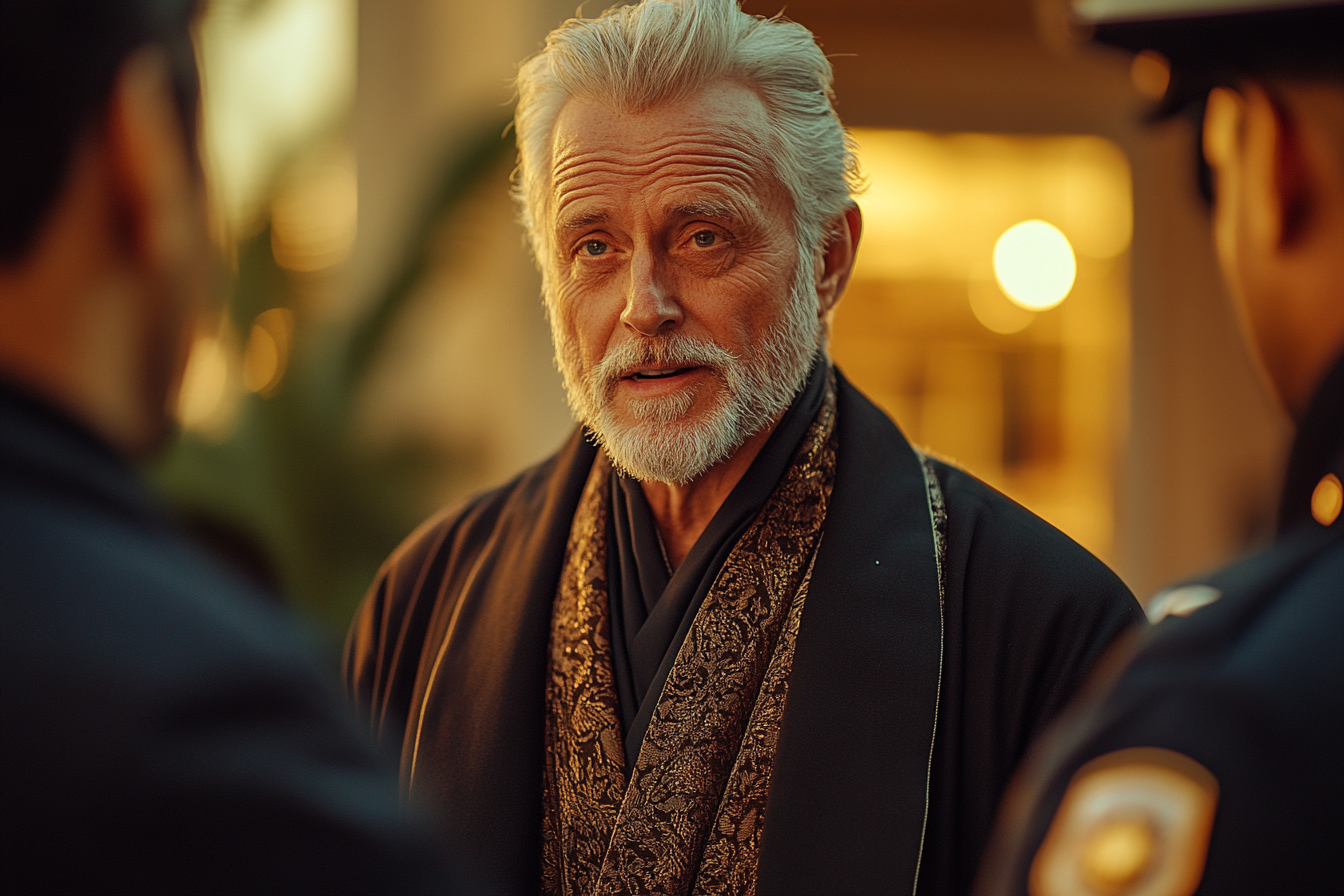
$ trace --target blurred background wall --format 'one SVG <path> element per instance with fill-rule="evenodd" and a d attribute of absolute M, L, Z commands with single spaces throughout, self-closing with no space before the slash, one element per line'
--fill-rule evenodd
<path fill-rule="evenodd" d="M 1101 52 L 1066 52 L 1027 0 L 793 0 L 785 13 L 812 29 L 834 62 L 841 117 L 855 133 L 870 188 L 858 199 L 868 220 L 855 279 L 835 318 L 833 357 L 920 444 L 961 463 L 1056 524 L 1109 562 L 1143 599 L 1163 583 L 1217 563 L 1268 536 L 1287 427 L 1256 380 L 1216 275 L 1204 215 L 1193 185 L 1194 139 L 1185 121 L 1145 126 L 1141 114 L 1162 81 L 1161 65 Z M 550 454 L 572 428 L 554 367 L 535 274 L 507 197 L 513 143 L 506 133 L 513 70 L 572 9 L 572 0 L 214 0 L 202 29 L 207 164 L 216 195 L 217 229 L 233 266 L 226 306 L 199 336 L 182 398 L 183 436 L 153 473 L 187 520 L 243 569 L 272 583 L 338 638 L 382 559 L 425 516 Z M 1039 296 L 1011 280 L 1015 252 L 1048 281 Z M 779 13 L 779 1 L 745 0 L 748 12 Z"/>

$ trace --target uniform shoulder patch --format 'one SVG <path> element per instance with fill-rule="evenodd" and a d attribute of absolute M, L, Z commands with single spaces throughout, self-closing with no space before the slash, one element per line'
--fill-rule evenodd
<path fill-rule="evenodd" d="M 1104 755 L 1083 766 L 1073 777 L 1029 872 L 1030 896 L 1189 896 L 1196 890 L 1202 877 L 1218 796 L 1218 782 L 1206 768 L 1183 754 L 1161 748 L 1131 748 Z"/>

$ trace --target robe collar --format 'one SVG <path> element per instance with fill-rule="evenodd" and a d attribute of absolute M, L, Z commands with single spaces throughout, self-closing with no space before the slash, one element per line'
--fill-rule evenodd
<path fill-rule="evenodd" d="M 840 376 L 837 472 L 825 527 L 800 628 L 763 831 L 757 889 L 759 894 L 908 893 L 915 892 L 928 812 L 931 761 L 942 675 L 943 598 L 929 487 L 922 458 L 885 414 Z"/>
<path fill-rule="evenodd" d="M 930 768 L 942 672 L 943 616 L 931 507 L 921 458 L 890 419 L 837 373 L 838 458 L 835 484 L 798 639 L 761 844 L 757 893 L 909 892 L 915 887 L 928 809 Z M 413 795 L 424 789 L 452 811 L 447 824 L 466 854 L 481 857 L 480 874 L 504 892 L 537 892 L 540 886 L 541 810 L 545 671 L 550 618 L 569 528 L 596 449 L 578 432 L 553 462 L 527 475 L 506 499 L 482 549 L 465 572 L 456 600 L 438 600 L 412 701 L 402 764 Z"/>
<path fill-rule="evenodd" d="M 665 681 L 694 618 L 730 552 L 772 494 L 823 403 L 831 364 L 819 355 L 801 389 L 744 476 L 733 489 L 675 573 L 668 572 L 655 521 L 638 482 L 613 471 L 610 492 L 612 505 L 608 528 L 608 578 L 613 662 L 625 744 L 627 773 L 634 765 Z"/>

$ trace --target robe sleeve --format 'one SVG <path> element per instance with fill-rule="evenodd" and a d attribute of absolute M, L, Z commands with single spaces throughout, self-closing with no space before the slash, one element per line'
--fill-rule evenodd
<path fill-rule="evenodd" d="M 921 876 L 921 891 L 968 893 L 991 828 L 997 804 L 1032 739 L 1065 707 L 1106 649 L 1131 627 L 1146 624 L 1142 609 L 1122 581 L 1097 558 L 1041 519 L 968 474 L 945 463 L 934 462 L 948 508 L 943 691 L 933 769 L 935 799 L 930 808 L 927 876 Z"/>
<path fill-rule="evenodd" d="M 435 519 L 418 529 L 385 561 L 357 611 L 347 635 L 343 654 L 342 671 L 347 696 L 361 722 L 380 746 L 388 747 L 386 735 L 397 736 L 403 731 L 411 697 L 409 689 L 414 680 L 397 669 L 408 640 L 424 639 L 423 626 L 417 626 L 415 608 L 422 589 L 416 582 L 428 556 L 433 556 L 451 527 L 450 521 Z"/>
<path fill-rule="evenodd" d="M 441 595 L 452 597 L 451 579 L 460 574 L 481 539 L 480 532 L 490 527 L 507 492 L 507 487 L 473 497 L 430 518 L 404 540 L 385 561 L 354 617 L 344 646 L 342 672 L 346 693 L 360 720 L 380 747 L 395 752 L 401 749 L 428 638 L 435 618 L 452 611 L 452 603 L 438 600 Z"/>

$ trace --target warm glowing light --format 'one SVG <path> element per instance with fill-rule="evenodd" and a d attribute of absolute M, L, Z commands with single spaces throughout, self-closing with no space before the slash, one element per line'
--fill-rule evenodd
<path fill-rule="evenodd" d="M 1032 311 L 1046 310 L 1057 305 L 1066 298 L 1073 286 L 1077 271 L 1076 259 L 1069 241 L 1058 228 L 1042 220 L 1029 220 L 1013 225 L 998 238 L 993 251 L 993 264 L 995 276 L 1004 293 L 1017 304 Z"/>
<path fill-rule="evenodd" d="M 254 322 L 244 351 L 243 362 L 243 383 L 248 390 L 266 397 L 274 393 L 284 375 L 287 365 L 293 329 L 293 313 L 286 308 L 274 308 L 260 314 Z"/>
<path fill-rule="evenodd" d="M 253 392 L 261 392 L 267 388 L 275 378 L 280 365 L 280 350 L 274 338 L 265 328 L 254 323 L 246 345 L 243 362 L 243 381 L 246 388 Z"/>
<path fill-rule="evenodd" d="M 216 335 L 206 335 L 198 338 L 194 343 L 184 375 L 178 403 L 178 418 L 185 428 L 196 430 L 208 429 L 224 404 L 227 390 L 229 366 L 227 353 L 222 340 Z"/>
<path fill-rule="evenodd" d="M 221 2 L 208 4 L 199 35 L 203 78 L 203 148 L 213 192 L 229 229 L 245 231 L 260 213 L 279 166 L 300 147 L 334 124 L 349 106 L 354 96 L 358 18 L 357 0 L 271 0 L 267 2 Z"/>
<path fill-rule="evenodd" d="M 973 277 L 968 280 L 968 297 L 972 311 L 979 322 L 992 332 L 1008 335 L 1025 329 L 1036 317 L 1036 312 L 1027 309 L 1009 300 L 991 277 Z"/>
<path fill-rule="evenodd" d="M 987 134 L 947 134 L 855 128 L 853 132 L 867 188 L 856 197 L 864 217 L 863 240 L 856 263 L 856 278 L 935 279 L 964 279 L 967 272 L 983 262 L 998 236 L 1011 224 L 1026 219 L 1046 219 L 1061 230 L 1080 256 L 1095 259 L 1112 259 L 1128 249 L 1132 234 L 1132 189 L 1128 161 L 1117 145 L 1100 137 L 1077 135 L 1028 137 Z"/>
<path fill-rule="evenodd" d="M 1170 81 L 1171 70 L 1169 61 L 1161 54 L 1151 50 L 1147 50 L 1136 55 L 1131 66 L 1131 81 L 1138 92 L 1149 99 L 1156 100 L 1161 99 L 1165 94 Z"/>
<path fill-rule="evenodd" d="M 348 150 L 331 148 L 298 167 L 285 182 L 272 204 L 272 248 L 275 259 L 281 266 L 296 272 L 316 272 L 334 267 L 346 258 L 355 239 L 357 218 L 357 184 L 354 158 Z"/>
<path fill-rule="evenodd" d="M 1327 474 L 1318 483 L 1313 492 L 1311 503 L 1311 508 L 1313 516 L 1321 525 L 1328 526 L 1333 524 L 1344 508 L 1344 486 L 1334 474 Z"/>

